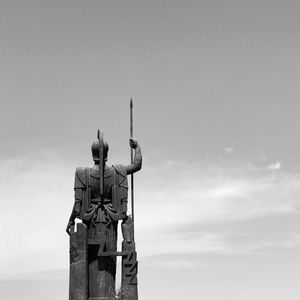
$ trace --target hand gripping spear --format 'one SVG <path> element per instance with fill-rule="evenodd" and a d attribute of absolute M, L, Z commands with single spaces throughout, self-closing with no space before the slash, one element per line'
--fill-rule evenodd
<path fill-rule="evenodd" d="M 131 212 L 132 216 L 133 232 L 133 240 L 134 238 L 134 177 L 132 172 L 131 177 Z M 131 97 L 130 102 L 130 138 L 133 138 L 133 102 Z M 132 147 L 130 152 L 131 158 L 131 164 L 133 164 L 133 149 Z"/>

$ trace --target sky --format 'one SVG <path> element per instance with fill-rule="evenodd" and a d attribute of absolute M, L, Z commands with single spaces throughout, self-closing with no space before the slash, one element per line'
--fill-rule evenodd
<path fill-rule="evenodd" d="M 65 229 L 73 204 L 73 187 L 75 167 L 92 165 L 90 145 L 96 139 L 97 129 L 101 128 L 110 147 L 108 163 L 129 164 L 129 99 L 134 98 L 134 135 L 141 145 L 143 156 L 143 168 L 135 177 L 135 227 L 139 266 L 139 298 L 145 300 L 205 299 L 210 300 L 298 300 L 300 296 L 300 145 L 298 138 L 300 127 L 300 37 L 299 2 L 291 0 L 216 1 L 212 0 L 112 1 L 0 0 L 0 134 L 2 141 L 0 149 L 0 298 L 12 300 L 68 299 L 68 238 Z"/>

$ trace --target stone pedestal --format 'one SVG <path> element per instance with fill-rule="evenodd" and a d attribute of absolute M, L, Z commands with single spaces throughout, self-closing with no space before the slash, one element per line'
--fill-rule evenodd
<path fill-rule="evenodd" d="M 104 277 L 99 281 L 95 280 L 99 276 L 91 276 L 91 270 L 89 271 L 94 264 L 91 264 L 92 258 L 88 259 L 88 248 L 91 253 L 91 242 L 88 238 L 87 227 L 84 223 L 77 223 L 77 232 L 71 232 L 70 239 L 70 275 L 69 300 L 110 300 L 114 299 L 114 283 L 111 287 L 111 290 L 106 290 L 107 283 L 111 281 Z M 134 242 L 130 242 L 122 241 L 122 251 L 107 251 L 103 252 L 99 251 L 95 251 L 96 261 L 97 262 L 95 270 L 101 271 L 109 261 L 115 262 L 116 256 L 122 256 L 122 268 L 121 291 L 122 296 L 121 299 L 128 300 L 138 300 L 137 279 L 138 268 L 137 255 Z M 94 295 L 93 290 L 100 291 L 101 295 Z M 115 272 L 112 273 L 112 278 L 114 278 Z"/>
<path fill-rule="evenodd" d="M 87 246 L 87 226 L 81 223 L 77 223 L 77 232 L 71 232 L 70 237 L 70 267 L 69 300 L 88 300 L 88 269 Z"/>
<path fill-rule="evenodd" d="M 138 265 L 137 258 L 137 254 L 135 250 L 135 242 L 129 242 L 123 241 L 122 244 L 122 276 L 121 287 L 122 299 L 131 300 L 138 300 L 137 281 Z"/>

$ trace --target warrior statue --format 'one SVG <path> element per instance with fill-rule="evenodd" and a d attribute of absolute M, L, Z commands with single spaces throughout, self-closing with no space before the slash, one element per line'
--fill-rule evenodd
<path fill-rule="evenodd" d="M 91 150 L 94 163 L 93 167 L 77 168 L 75 175 L 75 202 L 66 230 L 70 237 L 70 300 L 103 300 L 114 299 L 116 267 L 116 256 L 122 256 L 122 290 L 129 290 L 128 296 L 121 299 L 137 300 L 137 265 L 133 229 L 133 220 L 127 213 L 128 192 L 127 175 L 132 174 L 140 170 L 142 166 L 142 158 L 141 149 L 137 141 L 130 137 L 129 141 L 130 147 L 135 150 L 134 157 L 129 165 L 114 165 L 110 166 L 106 164 L 109 146 L 103 139 L 103 133 L 98 131 L 98 139 L 92 143 Z M 117 251 L 117 237 L 118 221 L 122 221 L 121 225 L 123 237 L 122 251 Z M 77 231 L 73 232 L 76 218 L 83 221 L 77 224 Z"/>

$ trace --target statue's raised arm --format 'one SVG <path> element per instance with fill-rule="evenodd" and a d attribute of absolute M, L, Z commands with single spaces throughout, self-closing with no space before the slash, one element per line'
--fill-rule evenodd
<path fill-rule="evenodd" d="M 133 163 L 127 166 L 126 165 L 127 175 L 132 174 L 140 170 L 141 170 L 142 164 L 142 157 L 141 148 L 137 140 L 130 138 L 129 141 L 129 146 L 135 150 L 134 160 L 133 158 Z"/>

